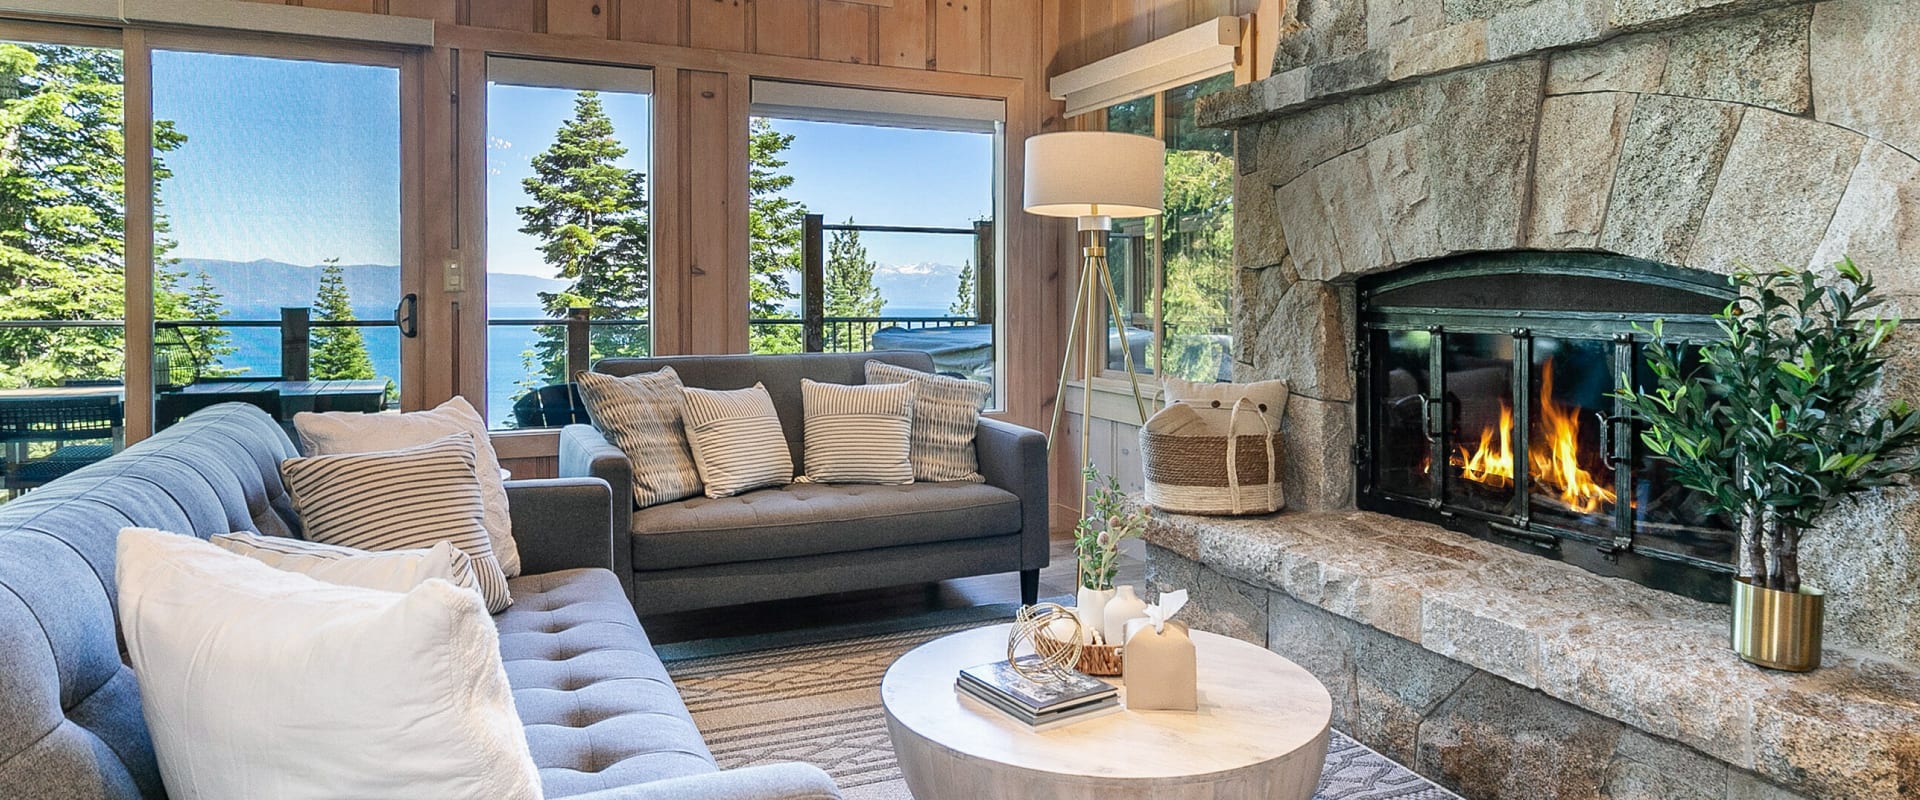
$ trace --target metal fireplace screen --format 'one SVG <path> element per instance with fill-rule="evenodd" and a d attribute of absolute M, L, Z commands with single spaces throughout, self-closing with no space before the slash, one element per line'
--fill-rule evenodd
<path fill-rule="evenodd" d="M 1709 601 L 1725 602 L 1735 551 L 1730 525 L 1695 493 L 1675 483 L 1639 442 L 1639 427 L 1611 396 L 1623 381 L 1651 382 L 1640 352 L 1652 321 L 1663 319 L 1669 339 L 1714 335 L 1711 317 L 1732 299 L 1724 278 L 1624 257 L 1575 253 L 1524 253 L 1458 257 L 1389 273 L 1358 286 L 1357 395 L 1365 399 L 1358 447 L 1360 507 L 1428 521 L 1485 538 L 1526 548 L 1587 568 Z"/>

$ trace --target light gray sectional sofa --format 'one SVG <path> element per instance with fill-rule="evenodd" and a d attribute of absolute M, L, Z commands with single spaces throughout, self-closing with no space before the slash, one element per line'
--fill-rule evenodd
<path fill-rule="evenodd" d="M 984 482 L 918 483 L 903 486 L 796 484 L 719 499 L 696 497 L 635 510 L 632 501 L 632 467 L 627 457 L 592 426 L 572 425 L 562 431 L 560 454 L 561 475 L 600 478 L 612 487 L 616 516 L 630 515 L 628 546 L 615 554 L 616 570 L 629 582 L 634 607 L 643 615 L 919 583 L 1001 572 L 1021 572 L 1023 602 L 1035 602 L 1039 570 L 1049 564 L 1047 442 L 1039 431 L 982 418 L 975 443 Z M 869 359 L 931 372 L 931 357 L 915 350 L 781 355 L 733 355 L 606 359 L 592 369 L 620 377 L 672 366 L 686 386 L 730 390 L 764 383 L 776 406 L 796 470 L 804 470 L 801 378 L 836 384 L 865 384 L 865 364 Z"/>
<path fill-rule="evenodd" d="M 239 530 L 286 535 L 299 527 L 276 468 L 295 448 L 277 423 L 255 407 L 229 404 L 199 412 L 155 437 L 0 507 L 0 799 L 161 798 L 166 796 L 141 711 L 138 687 L 117 646 L 114 569 L 115 540 L 122 526 L 145 526 L 200 536 Z M 512 481 L 508 483 L 514 528 L 526 574 L 510 582 L 515 604 L 496 618 L 504 663 L 547 797 L 598 800 L 809 800 L 839 797 L 833 782 L 819 769 L 798 763 L 719 771 L 610 568 L 615 550 L 607 486 L 599 480 Z"/>

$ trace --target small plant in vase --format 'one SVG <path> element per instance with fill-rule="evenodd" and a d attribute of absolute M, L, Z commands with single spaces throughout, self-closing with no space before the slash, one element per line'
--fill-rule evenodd
<path fill-rule="evenodd" d="M 1128 510 L 1126 496 L 1115 479 L 1104 475 L 1090 463 L 1082 472 L 1092 490 L 1088 499 L 1089 512 L 1077 524 L 1074 532 L 1078 589 L 1076 601 L 1077 612 L 1083 626 L 1083 642 L 1091 644 L 1107 638 L 1103 633 L 1105 607 L 1115 596 L 1114 580 L 1117 576 L 1121 541 L 1141 536 L 1150 517 L 1144 508 Z"/>
<path fill-rule="evenodd" d="M 1714 319 L 1724 338 L 1698 344 L 1699 368 L 1685 366 L 1682 347 L 1665 340 L 1657 323 L 1645 351 L 1654 386 L 1619 392 L 1623 405 L 1647 426 L 1640 439 L 1655 457 L 1671 465 L 1672 475 L 1734 521 L 1739 535 L 1738 577 L 1734 583 L 1732 642 L 1743 659 L 1768 667 L 1805 672 L 1819 666 L 1824 598 L 1819 590 L 1801 585 L 1799 559 L 1800 538 L 1822 515 L 1853 494 L 1892 484 L 1920 469 L 1920 413 L 1903 401 L 1878 402 L 1870 396 L 1889 357 L 1882 350 L 1899 321 L 1872 313 L 1880 304 L 1871 279 L 1847 259 L 1836 265 L 1837 280 L 1824 280 L 1807 270 L 1741 271 L 1729 279 L 1739 296 Z"/>

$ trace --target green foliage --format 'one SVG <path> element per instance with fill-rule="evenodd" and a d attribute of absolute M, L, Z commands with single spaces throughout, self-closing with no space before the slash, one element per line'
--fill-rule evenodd
<path fill-rule="evenodd" d="M 976 307 L 977 301 L 976 294 L 978 290 L 976 280 L 975 269 L 970 258 L 964 264 L 960 273 L 955 302 L 950 305 L 948 311 L 950 316 L 961 317 L 974 317 L 978 312 Z"/>
<path fill-rule="evenodd" d="M 781 170 L 788 164 L 778 156 L 792 143 L 793 136 L 775 131 L 768 119 L 756 118 L 751 121 L 749 144 L 749 312 L 752 319 L 794 318 L 786 304 L 798 297 L 787 276 L 799 273 L 805 206 L 781 193 L 791 187 L 795 179 Z M 799 325 L 755 326 L 751 332 L 750 353 L 799 353 L 803 344 Z"/>
<path fill-rule="evenodd" d="M 1097 590 L 1111 589 L 1118 570 L 1120 545 L 1125 539 L 1141 537 L 1150 518 L 1145 508 L 1128 511 L 1126 496 L 1115 479 L 1104 475 L 1090 462 L 1081 472 L 1092 492 L 1089 501 L 1092 512 L 1077 522 L 1074 532 L 1077 573 L 1080 587 Z"/>
<path fill-rule="evenodd" d="M 880 291 L 873 281 L 877 264 L 869 259 L 867 250 L 860 240 L 859 231 L 836 231 L 830 237 L 823 272 L 824 317 L 874 317 L 879 315 L 884 304 Z M 871 334 L 858 324 L 842 324 L 828 328 L 826 349 L 833 351 L 862 351 L 870 349 Z"/>
<path fill-rule="evenodd" d="M 237 352 L 238 348 L 231 343 L 231 332 L 221 327 L 167 327 L 156 331 L 155 352 L 166 352 L 172 360 L 170 365 L 185 372 L 181 379 L 233 375 L 243 371 L 222 366 L 222 359 Z M 208 273 L 202 270 L 191 285 L 183 286 L 186 276 L 185 272 L 161 267 L 156 281 L 155 318 L 161 320 L 217 321 L 230 317 L 231 313 Z"/>
<path fill-rule="evenodd" d="M 59 45 L 0 44 L 0 293 L 0 320 L 96 320 L 124 318 L 125 243 L 122 61 L 118 51 Z M 125 333 L 118 328 L 0 328 L 0 387 L 52 385 L 70 377 L 118 377 L 124 370 Z M 153 133 L 155 186 L 171 175 L 158 154 L 173 151 L 186 140 L 168 121 L 157 121 Z M 172 243 L 164 238 L 165 217 L 156 217 L 155 261 L 164 268 Z M 172 285 L 163 281 L 156 286 L 156 307 L 164 311 L 182 302 Z"/>
<path fill-rule="evenodd" d="M 532 160 L 534 175 L 522 181 L 531 203 L 516 209 L 524 224 L 519 231 L 539 240 L 544 260 L 571 283 L 563 291 L 539 293 L 543 308 L 549 316 L 564 316 L 570 308 L 585 307 L 592 319 L 647 319 L 650 299 L 650 248 L 644 171 L 621 168 L 616 162 L 628 154 L 595 91 L 581 91 L 575 98 L 575 115 L 558 130 L 553 145 Z M 590 360 L 613 356 L 644 356 L 651 352 L 650 330 L 645 326 L 597 326 L 590 336 Z M 564 326 L 542 327 L 538 344 L 526 358 L 549 383 L 566 382 L 566 338 Z"/>
<path fill-rule="evenodd" d="M 1233 161 L 1227 156 L 1207 150 L 1169 150 L 1167 155 L 1163 249 L 1165 256 L 1162 306 L 1165 334 L 1161 372 L 1195 380 L 1214 381 L 1227 354 L 1214 345 L 1213 336 L 1229 333 L 1228 301 L 1231 293 L 1233 234 L 1232 217 Z"/>
<path fill-rule="evenodd" d="M 1847 259 L 1836 265 L 1837 280 L 1824 280 L 1811 272 L 1783 268 L 1765 273 L 1742 271 L 1730 279 L 1740 296 L 1715 318 L 1723 338 L 1697 346 L 1700 367 L 1687 367 L 1682 345 L 1668 341 L 1657 322 L 1645 354 L 1656 385 L 1644 390 L 1628 389 L 1618 396 L 1647 426 L 1641 440 L 1654 456 L 1671 464 L 1674 479 L 1709 498 L 1717 508 L 1742 521 L 1742 575 L 1775 589 L 1798 589 L 1798 534 L 1848 496 L 1888 485 L 1920 469 L 1920 413 L 1901 400 L 1887 402 L 1873 393 L 1889 355 L 1882 350 L 1899 321 L 1873 313 L 1881 304 L 1871 279 Z"/>
<path fill-rule="evenodd" d="M 310 375 L 317 380 L 342 379 L 371 379 L 376 376 L 361 331 L 353 327 L 327 327 L 315 326 L 310 333 Z M 348 321 L 356 318 L 342 268 L 336 258 L 324 261 L 313 316 L 314 321 Z"/>

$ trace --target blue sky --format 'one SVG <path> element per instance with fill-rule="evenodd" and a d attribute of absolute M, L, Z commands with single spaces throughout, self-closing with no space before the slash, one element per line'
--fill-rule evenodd
<path fill-rule="evenodd" d="M 181 148 L 162 157 L 175 174 L 162 186 L 163 209 L 171 221 L 177 256 L 245 261 L 262 258 L 311 265 L 335 256 L 345 263 L 398 264 L 400 259 L 400 167 L 398 73 L 394 68 L 156 50 L 153 57 L 155 118 L 172 121 L 189 138 Z"/>
<path fill-rule="evenodd" d="M 179 257 L 314 264 L 334 256 L 346 263 L 398 264 L 401 255 L 398 70 L 382 67 L 158 50 L 154 55 L 155 118 L 173 121 L 189 141 L 163 158 L 175 174 L 162 187 L 163 209 L 170 219 Z M 776 119 L 775 128 L 796 136 L 785 156 L 795 183 L 787 193 L 833 222 L 963 227 L 992 212 L 992 136 Z M 531 238 L 518 232 L 517 206 L 526 201 L 519 182 L 532 173 L 530 163 L 573 111 L 573 91 L 496 85 L 490 87 L 487 137 L 489 270 L 551 277 Z M 867 234 L 863 239 L 883 270 L 913 276 L 929 263 L 955 268 L 972 254 L 966 237 Z M 649 96 L 602 93 L 606 110 L 629 149 L 625 165 L 651 173 Z"/>

